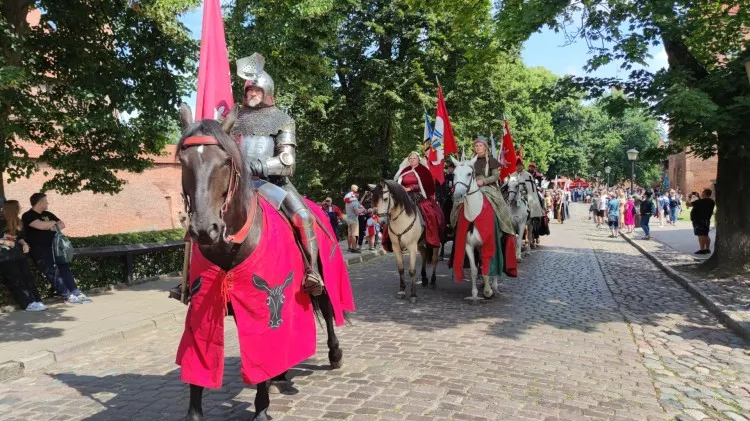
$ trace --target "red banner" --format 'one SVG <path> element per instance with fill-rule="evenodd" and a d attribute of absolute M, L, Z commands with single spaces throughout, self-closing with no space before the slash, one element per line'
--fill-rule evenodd
<path fill-rule="evenodd" d="M 221 9 L 220 0 L 205 0 L 204 5 L 198 78 L 197 100 L 195 110 L 195 120 L 208 119 L 218 119 L 228 114 L 234 104 L 232 95 L 230 70 Z"/>
<path fill-rule="evenodd" d="M 500 178 L 501 182 L 508 176 L 515 172 L 515 167 L 517 158 L 511 134 L 509 128 L 507 120 L 505 120 L 504 123 L 502 143 L 500 150 L 498 153 L 498 159 L 501 165 Z"/>

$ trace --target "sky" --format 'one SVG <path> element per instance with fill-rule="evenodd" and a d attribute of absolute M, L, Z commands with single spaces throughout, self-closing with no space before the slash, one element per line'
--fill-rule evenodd
<path fill-rule="evenodd" d="M 587 45 L 583 42 L 579 41 L 570 45 L 565 45 L 564 35 L 545 28 L 540 32 L 533 35 L 524 45 L 522 53 L 522 59 L 527 66 L 534 67 L 540 66 L 548 69 L 559 76 L 570 75 L 581 76 L 585 75 L 583 68 L 589 57 Z M 193 38 L 200 40 L 202 15 L 202 8 L 199 7 L 179 18 L 190 30 Z M 667 65 L 667 58 L 662 46 L 649 49 L 653 58 L 648 61 L 648 70 L 654 72 Z M 614 63 L 599 69 L 590 75 L 604 77 L 627 77 L 629 71 L 619 69 L 619 63 Z M 191 96 L 182 99 L 195 108 L 196 95 L 194 92 Z"/>

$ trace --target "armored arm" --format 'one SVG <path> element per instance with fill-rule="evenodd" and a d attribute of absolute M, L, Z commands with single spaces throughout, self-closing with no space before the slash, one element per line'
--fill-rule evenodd
<path fill-rule="evenodd" d="M 293 176 L 296 162 L 296 142 L 295 125 L 294 121 L 290 121 L 282 126 L 275 140 L 275 156 L 267 159 L 265 164 L 268 176 Z"/>

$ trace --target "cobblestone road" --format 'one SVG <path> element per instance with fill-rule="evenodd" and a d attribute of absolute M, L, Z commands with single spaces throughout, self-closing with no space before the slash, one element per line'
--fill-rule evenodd
<path fill-rule="evenodd" d="M 580 221 L 586 210 L 573 207 L 577 218 L 552 227 L 553 236 L 543 238 L 543 247 L 521 263 L 519 279 L 501 279 L 501 297 L 470 307 L 463 298 L 470 293 L 468 284 L 454 285 L 449 281 L 447 268 L 441 263 L 437 290 L 420 290 L 420 302 L 414 305 L 396 299 L 397 277 L 392 256 L 352 268 L 351 272 L 358 306 L 353 325 L 338 330 L 346 354 L 344 369 L 334 372 L 326 370 L 326 346 L 320 341 L 318 357 L 294 369 L 296 395 L 273 397 L 270 414 L 277 420 L 558 420 L 626 420 L 715 419 L 744 420 L 750 411 L 749 345 L 727 331 L 694 300 L 621 239 L 606 239 L 606 233 Z M 188 390 L 179 380 L 173 357 L 181 332 L 177 326 L 144 334 L 118 347 L 104 347 L 59 364 L 42 372 L 0 384 L 0 420 L 179 420 L 185 416 Z M 229 327 L 225 387 L 208 393 L 204 405 L 209 420 L 242 420 L 251 418 L 254 391 L 241 385 L 234 327 Z"/>

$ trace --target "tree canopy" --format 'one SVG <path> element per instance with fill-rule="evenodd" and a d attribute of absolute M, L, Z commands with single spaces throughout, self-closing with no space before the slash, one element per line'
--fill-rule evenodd
<path fill-rule="evenodd" d="M 392 177 L 397 166 L 409 151 L 421 148 L 425 109 L 433 118 L 436 106 L 436 77 L 442 85 L 459 147 L 469 150 L 473 136 L 495 134 L 497 141 L 501 139 L 503 117 L 508 119 L 516 145 L 524 147 L 525 157 L 535 162 L 543 170 L 554 169 L 587 175 L 590 166 L 600 163 L 589 154 L 597 150 L 590 134 L 585 147 L 564 148 L 578 139 L 569 136 L 565 142 L 558 131 L 566 129 L 554 120 L 564 118 L 565 108 L 558 104 L 563 101 L 580 112 L 582 95 L 562 100 L 550 95 L 558 78 L 546 69 L 525 67 L 516 48 L 507 48 L 499 43 L 490 1 L 462 2 L 405 0 L 377 1 L 311 0 L 293 4 L 283 0 L 239 0 L 227 8 L 225 28 L 232 60 L 258 51 L 267 58 L 267 68 L 275 79 L 278 102 L 297 118 L 300 159 L 295 182 L 300 190 L 314 197 L 340 193 L 352 182 L 371 182 L 380 177 Z M 631 140 L 622 130 L 627 124 L 616 125 L 617 117 L 605 121 L 608 130 L 617 132 L 612 145 L 612 154 L 629 149 L 620 143 Z M 606 130 L 578 121 L 578 130 Z M 560 163 L 578 159 L 582 165 Z M 581 156 L 568 157 L 573 151 L 585 153 Z M 653 173 L 641 177 L 650 181 Z"/>
<path fill-rule="evenodd" d="M 716 180 L 717 218 L 717 236 L 716 247 L 708 266 L 750 271 L 750 221 L 747 217 L 750 206 L 750 167 L 746 166 L 750 153 L 750 85 L 742 63 L 750 57 L 750 10 L 746 1 L 696 2 L 685 0 L 638 0 L 626 2 L 618 0 L 598 0 L 586 2 L 562 2 L 554 0 L 503 0 L 496 16 L 498 31 L 505 44 L 510 47 L 524 41 L 533 33 L 546 26 L 566 33 L 569 39 L 579 39 L 588 43 L 591 53 L 586 70 L 593 71 L 606 64 L 620 62 L 623 68 L 632 72 L 624 79 L 585 77 L 568 80 L 574 85 L 586 89 L 594 96 L 600 95 L 611 86 L 621 87 L 626 95 L 621 101 L 610 103 L 609 111 L 621 111 L 629 105 L 647 106 L 653 114 L 667 120 L 670 128 L 670 139 L 665 148 L 647 150 L 646 156 L 656 159 L 685 149 L 701 158 L 718 155 L 718 172 Z M 663 45 L 670 67 L 656 72 L 636 69 L 636 65 L 645 64 L 650 46 Z"/>
<path fill-rule="evenodd" d="M 4 0 L 0 12 L 0 131 L 0 172 L 5 172 L 11 181 L 29 175 L 37 169 L 36 161 L 30 159 L 23 142 L 31 142 L 45 147 L 40 159 L 56 170 L 41 189 L 69 193 L 85 190 L 101 193 L 113 193 L 120 190 L 123 181 L 116 176 L 118 171 L 140 172 L 152 163 L 145 155 L 159 153 L 168 140 L 166 127 L 176 119 L 176 109 L 181 97 L 192 89 L 197 46 L 175 17 L 200 3 L 194 0 Z M 39 15 L 39 24 L 30 25 L 26 18 L 32 10 Z"/>

